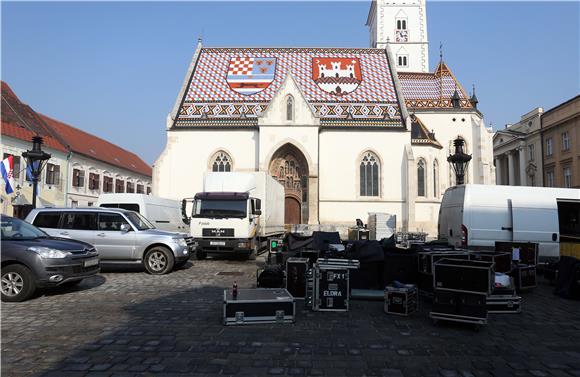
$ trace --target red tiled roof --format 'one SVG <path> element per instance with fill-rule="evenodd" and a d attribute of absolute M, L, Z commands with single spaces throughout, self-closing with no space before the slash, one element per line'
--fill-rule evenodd
<path fill-rule="evenodd" d="M 265 110 L 290 73 L 316 115 L 323 119 L 377 119 L 400 126 L 400 110 L 387 56 L 384 50 L 355 48 L 201 48 L 194 70 L 177 117 L 176 125 L 184 124 L 191 125 L 197 121 L 209 119 L 255 119 Z M 245 89 L 256 80 L 260 81 L 260 90 Z"/>
<path fill-rule="evenodd" d="M 109 164 L 150 177 L 152 176 L 152 168 L 135 154 L 105 140 L 36 112 L 29 106 L 22 103 L 8 85 L 1 81 L 2 99 L 1 133 L 6 136 L 13 137 L 25 141 L 30 141 L 33 136 L 39 135 L 43 137 L 44 143 L 47 147 L 63 152 L 72 151 Z"/>
<path fill-rule="evenodd" d="M 151 177 L 152 173 L 152 167 L 144 162 L 141 158 L 131 152 L 127 151 L 120 147 L 107 141 L 76 128 L 51 118 L 43 114 L 39 114 L 46 124 L 62 137 L 67 144 L 71 151 L 95 159 L 141 174 Z"/>
<path fill-rule="evenodd" d="M 1 82 L 2 107 L 1 118 L 1 132 L 3 136 L 7 136 L 30 142 L 33 136 L 39 135 L 43 137 L 44 145 L 50 148 L 63 152 L 67 151 L 66 147 L 58 139 L 33 109 L 29 106 L 22 103 L 11 89 L 7 83 Z"/>

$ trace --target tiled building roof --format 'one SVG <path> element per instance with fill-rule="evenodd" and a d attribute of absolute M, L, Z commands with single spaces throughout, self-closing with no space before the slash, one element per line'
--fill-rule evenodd
<path fill-rule="evenodd" d="M 1 131 L 2 135 L 16 138 L 30 143 L 33 136 L 39 135 L 43 137 L 44 144 L 53 149 L 63 152 L 67 151 L 65 146 L 31 107 L 22 103 L 11 89 L 5 82 L 1 82 L 1 95 L 2 99 L 1 108 Z"/>
<path fill-rule="evenodd" d="M 416 115 L 412 114 L 411 116 L 411 143 L 415 145 L 428 145 L 433 146 L 439 149 L 443 148 L 441 145 L 436 139 L 434 133 L 430 132 L 424 124 Z"/>
<path fill-rule="evenodd" d="M 473 108 L 468 96 L 463 88 L 445 63 L 441 62 L 437 67 L 434 72 L 425 73 L 419 72 L 399 72 L 398 75 L 401 86 L 403 97 L 408 108 L 452 108 L 451 99 L 456 89 L 459 96 L 461 108 Z"/>
<path fill-rule="evenodd" d="M 63 138 L 71 151 L 82 155 L 150 177 L 152 174 L 152 167 L 144 162 L 141 158 L 131 152 L 127 151 L 120 147 L 107 141 L 76 128 L 56 120 L 44 115 L 40 114 L 40 116 L 46 123 L 46 124 Z"/>
<path fill-rule="evenodd" d="M 65 153 L 70 151 L 131 171 L 148 176 L 152 176 L 152 168 L 136 155 L 100 138 L 36 112 L 29 106 L 22 103 L 8 85 L 3 81 L 1 85 L 2 93 L 2 134 L 22 140 L 29 143 L 32 137 L 38 135 L 42 136 L 46 146 Z"/>
<path fill-rule="evenodd" d="M 265 110 L 287 76 L 291 74 L 315 115 L 322 119 L 374 120 L 379 120 L 384 125 L 401 126 L 401 113 L 387 55 L 385 50 L 341 48 L 201 48 L 176 118 L 174 126 L 202 124 L 212 120 L 228 119 L 248 121 L 256 118 Z M 255 83 L 259 77 L 264 78 L 260 83 Z M 248 84 L 252 89 L 243 87 Z"/>

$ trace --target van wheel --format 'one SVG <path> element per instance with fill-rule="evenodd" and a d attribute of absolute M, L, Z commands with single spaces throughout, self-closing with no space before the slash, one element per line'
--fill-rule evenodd
<path fill-rule="evenodd" d="M 160 246 L 156 246 L 147 251 L 144 260 L 144 264 L 146 269 L 148 273 L 155 275 L 162 275 L 171 272 L 174 266 L 174 259 L 173 255 L 171 251 L 165 247 Z"/>
<path fill-rule="evenodd" d="M 197 250 L 196 252 L 196 256 L 197 260 L 203 260 L 207 258 L 207 253 L 201 250 Z"/>
<path fill-rule="evenodd" d="M 2 268 L 1 273 L 1 300 L 4 302 L 19 302 L 27 300 L 33 295 L 36 290 L 36 288 L 31 271 L 26 266 L 15 264 Z"/>

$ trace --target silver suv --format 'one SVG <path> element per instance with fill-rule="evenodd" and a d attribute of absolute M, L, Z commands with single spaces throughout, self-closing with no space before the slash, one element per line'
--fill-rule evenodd
<path fill-rule="evenodd" d="M 190 256 L 190 247 L 186 239 L 191 239 L 184 234 L 158 230 L 146 219 L 137 212 L 120 209 L 100 208 L 39 208 L 31 211 L 25 220 L 47 232 L 50 236 L 74 239 L 86 242 L 95 246 L 100 256 L 101 265 L 112 264 L 142 263 L 149 273 L 159 275 L 171 272 L 174 267 L 178 267 L 186 263 Z"/>

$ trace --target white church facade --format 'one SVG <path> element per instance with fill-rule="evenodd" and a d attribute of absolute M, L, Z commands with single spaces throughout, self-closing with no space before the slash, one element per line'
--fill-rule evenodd
<path fill-rule="evenodd" d="M 174 107 L 167 119 L 167 145 L 153 167 L 153 194 L 176 199 L 192 196 L 203 189 L 203 176 L 207 171 L 268 172 L 285 186 L 286 224 L 330 224 L 338 227 L 353 225 L 356 218 L 366 219 L 369 212 L 384 212 L 397 215 L 397 228 L 410 231 L 423 230 L 435 236 L 440 200 L 445 189 L 454 184 L 454 176 L 446 158 L 453 151 L 452 141 L 459 136 L 465 140 L 468 153 L 474 155 L 466 179 L 468 183 L 494 184 L 492 134 L 484 125 L 475 96 L 470 99 L 443 60 L 431 74 L 424 69 L 421 55 L 408 54 L 407 65 L 418 70 L 411 72 L 399 69 L 391 43 L 378 44 L 371 48 L 206 48 L 199 42 Z M 397 27 L 397 5 L 380 1 L 372 5 L 369 17 L 371 31 Z M 406 27 L 425 19 L 425 3 L 416 2 L 423 15 L 409 11 L 407 4 L 398 7 L 407 10 Z M 380 12 L 381 7 L 389 8 L 390 12 Z"/>

